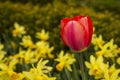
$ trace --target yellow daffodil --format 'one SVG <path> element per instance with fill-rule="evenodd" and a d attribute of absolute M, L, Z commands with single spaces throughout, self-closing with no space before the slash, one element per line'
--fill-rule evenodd
<path fill-rule="evenodd" d="M 46 33 L 44 29 L 42 29 L 41 32 L 37 32 L 36 35 L 37 38 L 43 40 L 48 40 L 49 36 L 49 33 L 47 31 Z"/>
<path fill-rule="evenodd" d="M 4 47 L 4 45 L 0 43 L 0 49 L 1 51 Z"/>
<path fill-rule="evenodd" d="M 116 69 L 115 66 L 116 65 L 112 65 L 109 69 L 105 71 L 104 76 L 105 74 L 104 79 L 101 80 L 119 80 L 120 79 L 119 75 L 120 73 L 120 69 Z"/>
<path fill-rule="evenodd" d="M 24 30 L 24 26 L 20 26 L 19 24 L 15 22 L 14 25 L 15 28 L 12 32 L 14 37 L 18 36 L 21 37 L 21 35 L 25 34 L 27 32 Z"/>
<path fill-rule="evenodd" d="M 98 48 L 104 45 L 103 44 L 106 42 L 102 39 L 102 35 L 99 35 L 99 37 L 96 36 L 96 34 L 93 34 L 92 40 L 92 44 L 95 45 L 94 49 L 96 50 L 100 49 Z"/>
<path fill-rule="evenodd" d="M 120 57 L 118 57 L 116 62 L 120 65 Z"/>
<path fill-rule="evenodd" d="M 60 62 L 60 63 L 56 65 L 56 69 L 59 71 L 62 71 L 65 65 L 65 62 Z M 70 70 L 71 72 L 71 69 Z"/>
<path fill-rule="evenodd" d="M 100 47 L 100 50 L 96 51 L 96 55 L 99 55 L 97 56 L 102 55 L 103 55 L 103 56 L 108 58 L 112 58 L 118 55 L 118 49 L 117 45 L 113 44 L 113 38 L 111 41 L 107 43 Z"/>
<path fill-rule="evenodd" d="M 25 77 L 24 79 L 27 80 L 56 80 L 56 77 L 50 77 L 47 75 L 46 74 L 40 75 L 39 74 L 37 71 L 31 72 L 24 71 L 23 73 Z"/>
<path fill-rule="evenodd" d="M 76 60 L 75 60 L 74 56 L 69 54 L 69 53 L 64 54 L 64 52 L 62 50 L 58 56 L 59 57 L 54 60 L 58 62 L 60 62 L 56 65 L 56 69 L 59 71 L 62 71 L 65 66 L 69 71 L 72 71 L 71 66 Z"/>
<path fill-rule="evenodd" d="M 30 36 L 25 36 L 22 38 L 22 42 L 20 44 L 25 47 L 28 48 L 26 47 L 30 48 L 34 48 L 35 47 L 33 42 Z"/>
<path fill-rule="evenodd" d="M 99 79 L 104 77 L 104 73 L 108 68 L 109 67 L 107 63 L 106 65 L 103 61 L 103 57 L 101 56 L 100 56 L 96 59 L 92 54 L 90 57 L 90 62 L 85 61 L 85 64 L 86 66 L 89 70 L 89 75 L 91 75 L 95 76 L 96 79 Z"/>
<path fill-rule="evenodd" d="M 0 60 L 1 62 L 4 57 L 6 53 L 7 52 L 3 51 L 4 45 L 0 43 Z"/>
<path fill-rule="evenodd" d="M 53 54 L 52 53 L 52 52 L 54 49 L 53 45 L 52 47 L 49 47 L 47 51 L 47 54 L 50 59 L 52 59 L 56 56 Z"/>
<path fill-rule="evenodd" d="M 19 75 L 19 73 L 17 73 L 13 70 L 16 68 L 15 66 L 18 62 L 19 61 L 11 56 L 7 59 L 9 60 L 5 62 L 7 63 L 0 63 L 0 71 L 1 69 L 0 74 L 0 79 L 3 80 L 22 80 L 22 75 Z"/>
<path fill-rule="evenodd" d="M 52 67 L 48 66 L 45 65 L 48 63 L 48 60 L 39 59 L 41 60 L 38 62 L 36 69 L 33 65 L 33 69 L 32 67 L 28 73 L 28 71 L 24 71 L 23 73 L 25 77 L 25 79 L 34 80 L 56 80 L 56 77 L 50 77 L 47 75 L 45 74 L 48 74 L 52 69 Z"/>
<path fill-rule="evenodd" d="M 37 65 L 37 69 L 40 71 L 38 72 L 42 71 L 44 73 L 49 73 L 52 69 L 52 67 L 50 66 L 46 66 L 46 65 L 49 61 L 50 60 L 46 60 L 40 59 L 40 60 Z"/>
<path fill-rule="evenodd" d="M 36 44 L 36 52 L 39 54 L 36 54 L 36 57 L 37 59 L 42 58 L 46 58 L 48 56 L 50 58 L 54 58 L 54 55 L 50 53 L 53 51 L 54 47 L 49 47 L 49 46 L 48 42 L 42 41 L 38 41 Z"/>
<path fill-rule="evenodd" d="M 36 43 L 36 49 L 37 53 L 38 53 L 36 57 L 41 58 L 39 57 L 46 58 L 47 50 L 48 52 L 49 47 L 48 43 L 43 41 L 40 41 Z"/>
<path fill-rule="evenodd" d="M 21 49 L 19 49 L 19 53 L 15 54 L 13 57 L 17 59 L 18 59 L 20 64 L 23 64 L 24 56 L 24 54 L 27 52 Z"/>
<path fill-rule="evenodd" d="M 51 59 L 52 59 L 56 56 L 54 54 L 48 53 L 48 57 Z"/>
<path fill-rule="evenodd" d="M 24 60 L 26 64 L 31 63 L 33 63 L 37 61 L 34 56 L 35 56 L 36 53 L 30 49 L 28 49 L 24 54 Z"/>
<path fill-rule="evenodd" d="M 2 71 L 4 74 L 1 75 L 0 73 L 0 80 L 23 80 L 24 76 L 24 75 L 20 73 L 12 72 L 11 75 L 9 75 L 5 72 Z"/>
<path fill-rule="evenodd" d="M 25 50 L 20 49 L 18 54 L 14 55 L 13 57 L 19 60 L 20 64 L 23 64 L 23 60 L 24 62 L 25 63 L 27 64 L 37 62 L 37 58 L 36 60 L 35 56 L 37 53 L 36 52 L 31 50 L 32 49 L 27 48 L 29 49 Z"/>

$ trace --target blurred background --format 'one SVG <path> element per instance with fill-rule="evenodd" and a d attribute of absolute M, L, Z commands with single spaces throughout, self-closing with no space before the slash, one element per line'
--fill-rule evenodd
<path fill-rule="evenodd" d="M 95 33 L 98 35 L 102 34 L 104 39 L 104 40 L 108 41 L 112 38 L 114 39 L 115 43 L 119 45 L 120 47 L 120 33 L 119 35 L 120 29 L 120 0 L 0 0 L 0 34 L 1 42 L 9 45 L 10 44 L 9 41 L 12 40 L 11 35 L 11 30 L 13 30 L 14 23 L 16 22 L 21 25 L 25 26 L 26 31 L 31 35 L 34 36 L 36 31 L 40 31 L 44 28 L 45 30 L 49 31 L 50 37 L 49 41 L 51 45 L 53 45 L 57 51 L 61 50 L 62 49 L 68 49 L 63 44 L 60 37 L 60 20 L 65 17 L 72 17 L 77 15 L 90 16 L 93 22 L 93 24 L 95 28 Z"/>

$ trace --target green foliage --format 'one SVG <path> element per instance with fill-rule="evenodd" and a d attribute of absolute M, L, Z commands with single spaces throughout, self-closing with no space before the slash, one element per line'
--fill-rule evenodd
<path fill-rule="evenodd" d="M 105 10 L 107 9 L 108 10 L 111 12 L 117 13 L 117 15 L 120 11 L 119 7 L 120 9 L 119 3 L 120 5 L 120 1 L 118 0 L 99 0 L 95 1 L 97 0 L 91 0 L 93 1 L 89 1 L 87 4 L 90 6 L 91 6 L 98 11 Z"/>
<path fill-rule="evenodd" d="M 29 2 L 33 4 L 37 4 L 44 5 L 53 1 L 54 0 L 0 0 L 2 2 L 11 1 L 9 2 L 18 3 L 23 3 L 24 4 Z"/>

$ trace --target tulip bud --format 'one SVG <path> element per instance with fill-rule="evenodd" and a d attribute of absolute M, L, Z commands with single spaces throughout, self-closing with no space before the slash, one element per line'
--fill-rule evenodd
<path fill-rule="evenodd" d="M 73 17 L 75 18 L 65 18 L 61 20 L 61 33 L 62 39 L 64 43 L 65 44 L 74 51 L 78 52 L 83 50 L 89 47 L 89 46 L 91 42 L 93 30 L 92 22 L 90 18 L 91 17 L 86 16 L 88 17 L 78 16 Z"/>

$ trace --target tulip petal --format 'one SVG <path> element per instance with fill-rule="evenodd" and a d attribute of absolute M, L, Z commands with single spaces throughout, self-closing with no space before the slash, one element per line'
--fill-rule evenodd
<path fill-rule="evenodd" d="M 61 24 L 62 31 L 61 31 L 62 39 L 65 45 L 67 45 L 66 37 L 63 35 L 62 34 L 63 34 L 65 25 L 72 19 L 69 18 L 66 18 L 62 19 L 60 24 Z"/>
<path fill-rule="evenodd" d="M 87 48 L 89 34 L 87 33 L 89 33 L 87 28 L 86 25 L 87 27 L 86 22 L 88 21 L 86 21 L 84 16 L 76 16 L 72 19 L 78 21 L 83 27 L 84 29 L 85 27 L 85 34 L 86 32 L 85 36 L 86 36 L 83 42 L 84 42 L 84 46 L 86 46 Z"/>
<path fill-rule="evenodd" d="M 64 30 L 65 30 L 63 35 L 66 35 L 64 37 L 66 38 L 63 40 L 66 40 L 68 46 L 74 50 L 78 51 L 84 48 L 84 43 L 83 42 L 85 38 L 85 36 L 84 31 L 85 31 L 83 27 L 82 28 L 82 24 L 81 26 L 77 21 L 69 21 L 67 25 L 66 26 L 65 28 L 64 26 Z"/>
<path fill-rule="evenodd" d="M 92 21 L 89 16 L 87 17 L 89 29 L 89 35 L 88 46 L 89 46 L 92 39 L 93 30 Z"/>
<path fill-rule="evenodd" d="M 61 20 L 61 24 L 60 22 L 62 28 L 72 19 L 69 18 L 65 18 Z"/>
<path fill-rule="evenodd" d="M 74 20 L 78 21 L 82 18 L 84 17 L 82 16 L 74 16 L 73 19 Z"/>
<path fill-rule="evenodd" d="M 62 39 L 65 45 L 69 44 L 68 43 L 68 42 L 64 33 L 65 32 L 63 27 L 61 34 L 62 35 Z"/>
<path fill-rule="evenodd" d="M 93 30 L 92 22 L 90 18 L 91 17 L 84 17 L 79 20 L 80 24 L 82 24 L 84 26 L 86 33 L 86 35 L 85 46 L 88 47 L 91 41 Z"/>

